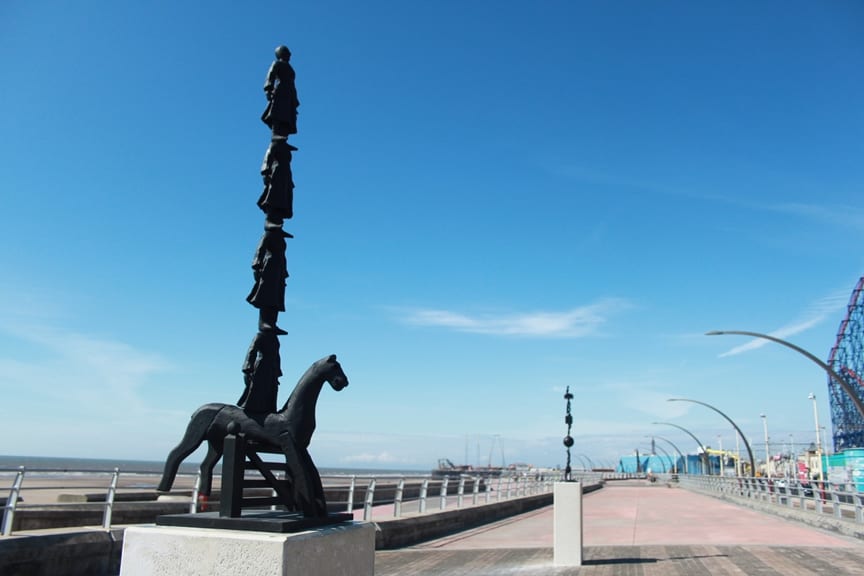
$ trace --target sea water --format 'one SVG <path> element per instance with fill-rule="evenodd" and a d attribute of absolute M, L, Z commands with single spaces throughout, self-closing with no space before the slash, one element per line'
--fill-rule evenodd
<path fill-rule="evenodd" d="M 14 475 L 20 466 L 25 466 L 28 476 L 35 477 L 42 475 L 48 476 L 59 475 L 110 473 L 116 468 L 125 474 L 161 474 L 164 466 L 164 461 L 127 460 L 119 459 L 102 459 L 0 455 L 0 476 Z M 428 472 L 415 470 L 388 469 L 334 468 L 318 467 L 320 475 L 327 476 L 356 475 L 360 476 L 383 475 L 426 476 Z M 182 462 L 179 473 L 196 474 L 200 463 L 195 462 Z M 218 464 L 214 474 L 219 474 L 222 470 Z"/>

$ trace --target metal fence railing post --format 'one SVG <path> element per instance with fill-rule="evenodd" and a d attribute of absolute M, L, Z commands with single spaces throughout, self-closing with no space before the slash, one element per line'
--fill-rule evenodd
<path fill-rule="evenodd" d="M 440 499 L 440 509 L 442 510 L 446 509 L 449 477 L 445 477 L 442 482 L 441 486 Z"/>
<path fill-rule="evenodd" d="M 473 479 L 472 501 L 472 505 L 477 505 L 478 501 L 479 490 L 480 484 L 480 477 L 475 476 Z"/>
<path fill-rule="evenodd" d="M 4 510 L 2 526 L 2 535 L 6 536 L 10 535 L 13 529 L 14 517 L 25 472 L 25 466 L 20 466 L 10 491 Z"/>
<path fill-rule="evenodd" d="M 429 479 L 424 479 L 421 485 L 420 491 L 419 502 L 419 513 L 423 515 L 426 511 L 426 507 L 427 495 L 428 491 Z"/>
<path fill-rule="evenodd" d="M 855 521 L 859 524 L 864 523 L 864 495 L 860 494 L 856 494 L 854 497 L 855 507 Z"/>
<path fill-rule="evenodd" d="M 405 480 L 404 477 L 399 480 L 394 498 L 394 518 L 401 518 L 401 510 L 403 498 Z"/>
<path fill-rule="evenodd" d="M 371 479 L 366 491 L 363 518 L 365 522 L 371 520 L 372 514 L 372 510 L 374 503 L 374 493 L 376 485 L 376 479 Z"/>
<path fill-rule="evenodd" d="M 114 470 L 106 497 L 104 514 L 103 517 L 103 529 L 110 530 L 112 518 L 114 500 L 120 473 L 119 468 L 114 468 Z"/>
<path fill-rule="evenodd" d="M 457 492 L 457 508 L 462 508 L 463 504 L 464 491 L 466 478 L 464 475 L 460 475 L 460 477 Z"/>
<path fill-rule="evenodd" d="M 353 513 L 353 506 L 356 484 L 356 475 L 352 475 L 351 480 L 348 491 L 347 498 L 346 513 Z"/>
<path fill-rule="evenodd" d="M 200 469 L 197 474 L 192 492 L 192 499 L 191 499 L 189 512 L 193 514 L 198 512 L 198 504 L 201 482 L 201 474 Z"/>

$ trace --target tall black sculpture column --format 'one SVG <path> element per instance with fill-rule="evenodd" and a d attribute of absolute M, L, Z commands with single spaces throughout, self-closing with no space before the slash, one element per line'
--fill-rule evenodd
<path fill-rule="evenodd" d="M 279 312 L 285 311 L 284 298 L 286 281 L 288 277 L 285 239 L 294 237 L 282 229 L 284 220 L 293 218 L 293 179 L 291 169 L 292 153 L 298 149 L 287 143 L 288 136 L 297 132 L 296 121 L 299 102 L 295 85 L 295 73 L 289 62 L 291 54 L 286 46 L 278 46 L 275 51 L 276 59 L 269 69 L 264 87 L 268 102 L 261 119 L 271 130 L 271 140 L 261 168 L 264 188 L 256 204 L 265 214 L 264 232 L 256 249 L 252 264 L 254 285 L 246 300 L 259 310 L 258 330 L 249 348 L 243 366 L 245 389 L 238 403 L 248 413 L 266 414 L 276 412 L 279 378 L 282 374 L 278 335 L 287 334 L 277 324 Z"/>
<path fill-rule="evenodd" d="M 571 435 L 571 429 L 573 420 L 571 412 L 571 401 L 573 397 L 569 390 L 569 386 L 568 385 L 564 397 L 566 401 L 566 409 L 565 422 L 567 426 L 567 433 L 563 440 L 563 443 L 566 448 L 567 457 L 564 478 L 565 481 L 572 481 L 571 455 L 570 450 L 574 444 L 574 440 Z"/>

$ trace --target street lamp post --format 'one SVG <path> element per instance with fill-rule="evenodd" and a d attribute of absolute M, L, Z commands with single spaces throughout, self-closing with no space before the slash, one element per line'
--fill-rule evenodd
<path fill-rule="evenodd" d="M 725 477 L 725 455 L 723 452 L 722 439 L 722 435 L 718 434 L 717 439 L 718 437 L 718 445 L 720 452 L 720 473 L 721 477 Z"/>
<path fill-rule="evenodd" d="M 710 470 L 708 456 L 704 446 L 698 438 L 690 431 L 676 424 L 665 422 L 652 422 L 656 425 L 668 425 L 679 429 L 687 434 L 695 441 L 702 451 L 702 463 L 703 461 L 702 473 L 706 475 L 706 468 L 708 472 L 710 476 Z"/>
<path fill-rule="evenodd" d="M 814 414 L 816 440 L 817 470 L 817 477 L 820 481 L 822 478 L 822 462 L 820 429 L 818 415 L 818 409 L 815 394 L 811 392 L 808 397 L 812 401 Z"/>
<path fill-rule="evenodd" d="M 769 340 L 787 347 L 800 353 L 821 367 L 832 379 L 836 381 L 849 397 L 862 417 L 864 417 L 864 403 L 855 393 L 851 386 L 827 364 L 811 353 L 789 342 L 773 336 L 755 332 L 745 331 L 710 331 L 705 335 L 742 335 L 765 339 Z"/>
<path fill-rule="evenodd" d="M 645 436 L 652 439 L 652 444 L 657 450 L 661 450 L 666 456 L 672 464 L 673 468 L 673 473 L 678 474 L 678 467 L 677 458 L 673 459 L 671 455 L 664 449 L 656 445 L 655 439 L 664 440 L 671 445 L 674 449 L 680 453 L 677 449 L 677 447 L 669 441 L 657 436 L 653 435 L 649 436 Z M 686 465 L 686 459 L 685 462 Z"/>
<path fill-rule="evenodd" d="M 765 472 L 766 476 L 771 477 L 770 459 L 769 438 L 768 434 L 767 421 L 767 415 L 761 412 L 760 417 L 763 422 L 764 439 L 766 459 Z"/>
<path fill-rule="evenodd" d="M 674 472 L 673 473 L 677 474 L 677 465 L 674 460 L 671 456 L 666 450 L 659 446 L 658 446 L 654 442 L 654 446 L 656 450 L 660 450 L 667 458 L 668 462 L 672 464 Z M 664 473 L 668 472 L 668 468 L 667 463 L 661 457 L 661 462 L 663 463 Z M 653 441 L 654 436 L 651 440 Z"/>
<path fill-rule="evenodd" d="M 675 449 L 678 453 L 681 459 L 684 463 L 684 469 L 685 467 L 684 473 L 688 475 L 688 465 L 687 460 L 680 449 L 673 443 L 669 440 L 663 437 L 654 436 L 654 438 L 665 441 Z"/>
<path fill-rule="evenodd" d="M 793 461 L 795 449 L 794 446 L 794 435 L 790 433 L 789 436 L 789 446 L 787 464 L 788 475 L 791 477 L 795 476 L 796 473 L 794 463 L 798 460 Z"/>
<path fill-rule="evenodd" d="M 740 455 L 740 434 L 736 432 L 736 465 L 735 463 L 736 476 L 742 476 L 741 472 Z M 750 474 L 753 474 L 752 470 Z"/>
<path fill-rule="evenodd" d="M 731 424 L 740 436 L 744 439 L 745 445 L 749 455 L 751 468 L 751 474 L 755 474 L 755 461 L 753 455 L 752 450 L 743 433 L 736 423 L 728 416 L 717 408 L 706 403 L 697 400 L 682 398 L 672 398 L 667 401 L 683 401 L 695 403 L 702 405 L 711 409 L 719 414 Z"/>

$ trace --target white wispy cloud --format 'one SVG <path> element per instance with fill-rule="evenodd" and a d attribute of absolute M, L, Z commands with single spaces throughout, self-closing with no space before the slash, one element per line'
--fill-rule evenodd
<path fill-rule="evenodd" d="M 864 230 L 864 212 L 859 207 L 851 206 L 816 204 L 794 203 L 782 203 L 770 206 L 769 209 L 773 211 L 788 214 L 792 214 L 824 222 L 831 225 L 840 225 Z"/>
<path fill-rule="evenodd" d="M 607 322 L 609 317 L 631 306 L 625 299 L 607 298 L 592 304 L 561 311 L 544 311 L 521 313 L 492 313 L 470 314 L 438 309 L 417 309 L 402 311 L 402 321 L 413 325 L 439 327 L 450 329 L 461 332 L 506 336 L 553 338 L 576 338 L 594 334 Z"/>
<path fill-rule="evenodd" d="M 845 307 L 848 299 L 848 291 L 838 291 L 815 302 L 804 311 L 799 318 L 769 333 L 769 335 L 782 339 L 787 339 L 792 336 L 799 334 L 819 324 L 830 316 L 836 315 L 837 311 Z M 719 357 L 732 356 L 756 349 L 768 344 L 768 340 L 757 338 L 740 345 L 720 354 Z"/>
<path fill-rule="evenodd" d="M 4 366 L 4 377 L 0 387 L 30 386 L 38 382 L 41 396 L 67 403 L 67 407 L 76 406 L 94 409 L 115 403 L 129 409 L 145 409 L 145 403 L 138 393 L 155 375 L 172 369 L 171 363 L 158 354 L 138 349 L 122 341 L 90 335 L 62 325 L 67 319 L 61 315 L 55 317 L 2 310 L 0 314 L 0 332 L 11 345 L 27 352 L 16 358 L 9 354 L 0 354 L 0 366 Z"/>

